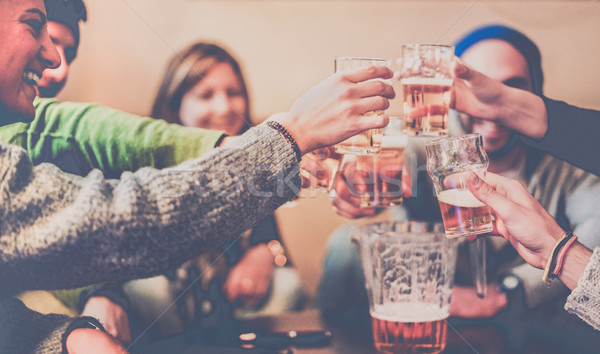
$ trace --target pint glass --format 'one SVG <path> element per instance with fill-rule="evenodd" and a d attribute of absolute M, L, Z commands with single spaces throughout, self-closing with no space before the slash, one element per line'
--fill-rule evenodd
<path fill-rule="evenodd" d="M 360 207 L 384 207 L 401 204 L 403 199 L 402 180 L 404 165 L 404 157 L 407 140 L 401 129 L 402 120 L 398 118 L 390 118 L 390 122 L 383 132 L 382 147 L 379 154 L 365 155 L 353 155 L 349 154 L 344 156 L 340 169 L 350 193 L 360 199 Z"/>
<path fill-rule="evenodd" d="M 355 154 L 359 155 L 370 154 L 376 154 L 380 152 L 381 146 L 382 129 L 369 129 L 359 134 L 349 138 L 335 145 L 336 152 L 343 154 Z M 336 73 L 356 69 L 363 66 L 380 65 L 390 67 L 392 62 L 386 59 L 370 58 L 342 57 L 337 57 L 334 63 L 335 66 L 334 70 Z M 385 111 L 368 112 L 364 115 L 382 115 Z"/>
<path fill-rule="evenodd" d="M 301 164 L 301 175 L 311 181 L 311 186 L 314 186 L 323 191 L 329 191 L 332 189 L 336 174 L 337 174 L 342 160 L 343 155 L 336 152 L 333 147 L 328 147 L 324 148 L 318 149 L 305 155 L 306 161 Z M 306 170 L 307 163 L 310 163 L 311 171 Z"/>
<path fill-rule="evenodd" d="M 404 130 L 406 134 L 416 136 L 448 136 L 448 113 L 451 96 L 453 79 L 449 73 L 450 65 L 454 55 L 454 47 L 447 45 L 430 45 L 411 44 L 402 46 L 400 81 L 402 92 L 404 119 Z"/>
<path fill-rule="evenodd" d="M 493 228 L 490 208 L 475 198 L 466 186 L 465 176 L 468 171 L 472 171 L 484 178 L 489 162 L 488 158 L 483 147 L 483 140 L 481 134 L 471 134 L 463 136 L 438 139 L 425 144 L 427 155 L 427 171 L 435 187 L 447 237 L 466 236 L 491 232 Z"/>
<path fill-rule="evenodd" d="M 441 353 L 446 346 L 447 328 L 458 241 L 444 237 L 442 224 L 411 222 L 386 222 L 365 225 L 359 228 L 357 241 L 365 278 L 372 324 L 374 344 L 379 353 Z"/>

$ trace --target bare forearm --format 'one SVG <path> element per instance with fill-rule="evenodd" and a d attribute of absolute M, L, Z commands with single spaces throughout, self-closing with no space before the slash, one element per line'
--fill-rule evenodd
<path fill-rule="evenodd" d="M 541 140 L 545 135 L 548 130 L 548 117 L 546 107 L 542 99 L 538 96 L 532 93 L 522 90 L 504 86 L 501 99 L 502 115 L 502 120 L 506 126 L 519 132 L 524 135 L 537 140 Z"/>
<path fill-rule="evenodd" d="M 572 291 L 577 285 L 584 272 L 585 268 L 589 262 L 592 254 L 592 251 L 587 248 L 578 242 L 571 247 L 566 254 L 562 270 L 558 278 Z"/>

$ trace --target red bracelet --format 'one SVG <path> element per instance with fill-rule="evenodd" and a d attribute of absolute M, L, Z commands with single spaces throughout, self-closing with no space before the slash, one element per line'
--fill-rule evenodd
<path fill-rule="evenodd" d="M 552 273 L 552 278 L 556 278 L 560 273 L 562 269 L 564 258 L 568 250 L 577 239 L 577 236 L 573 236 L 573 237 L 569 239 L 567 243 L 562 247 L 557 257 L 556 261 L 556 265 Z"/>
<path fill-rule="evenodd" d="M 542 279 L 549 287 L 551 285 L 551 281 L 558 276 L 562 267 L 563 260 L 568 249 L 572 244 L 577 237 L 573 235 L 573 233 L 569 231 L 559 239 L 552 250 L 547 262 Z"/>

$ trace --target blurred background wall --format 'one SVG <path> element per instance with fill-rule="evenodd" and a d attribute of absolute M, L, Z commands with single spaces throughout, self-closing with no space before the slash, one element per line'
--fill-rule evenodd
<path fill-rule="evenodd" d="M 402 43 L 429 42 L 452 43 L 468 31 L 482 24 L 499 23 L 515 27 L 530 36 L 540 47 L 545 75 L 545 91 L 547 96 L 585 107 L 600 109 L 600 1 L 502 1 L 498 0 L 462 1 L 413 1 L 331 0 L 327 1 L 247 0 L 84 0 L 88 8 L 89 21 L 82 26 L 82 43 L 68 83 L 60 98 L 66 100 L 100 103 L 141 115 L 148 114 L 167 59 L 190 42 L 197 40 L 215 41 L 229 49 L 241 61 L 250 91 L 254 118 L 257 123 L 275 112 L 287 110 L 298 96 L 317 82 L 332 73 L 334 56 L 365 56 L 397 59 Z M 308 292 L 313 293 L 319 278 L 325 242 L 332 230 L 346 221 L 333 213 L 325 195 L 317 194 L 299 200 L 295 208 L 279 208 L 278 223 L 294 263 L 298 266 Z M 400 103 L 396 99 L 389 111 L 389 115 L 399 114 Z"/>

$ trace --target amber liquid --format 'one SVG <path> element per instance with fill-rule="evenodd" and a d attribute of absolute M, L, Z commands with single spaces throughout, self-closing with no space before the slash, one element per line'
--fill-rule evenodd
<path fill-rule="evenodd" d="M 392 205 L 399 205 L 402 201 L 402 175 L 404 156 L 404 148 L 389 149 L 385 148 L 379 154 L 373 155 L 357 156 L 357 173 L 362 174 L 362 178 L 354 179 L 350 182 L 354 184 L 354 189 L 358 191 L 360 198 L 360 207 L 384 207 Z"/>
<path fill-rule="evenodd" d="M 446 234 L 449 237 L 465 236 L 475 234 L 487 233 L 492 231 L 493 227 L 490 208 L 478 200 L 467 190 L 460 190 L 455 189 L 451 190 L 446 190 L 438 193 L 438 200 L 440 207 Z"/>
<path fill-rule="evenodd" d="M 444 136 L 448 135 L 448 113 L 451 97 L 452 79 L 447 79 L 410 77 L 401 80 L 401 84 L 403 93 L 404 127 L 404 132 L 409 135 L 418 136 Z"/>
<path fill-rule="evenodd" d="M 343 155 L 332 151 L 331 155 L 327 158 L 323 159 L 311 152 L 308 157 L 317 161 L 318 161 L 320 169 L 316 171 L 316 176 L 310 175 L 310 173 L 304 174 L 312 181 L 311 185 L 315 185 L 328 191 L 332 189 L 335 177 L 338 172 Z"/>
<path fill-rule="evenodd" d="M 405 322 L 380 319 L 372 316 L 372 326 L 374 342 L 376 348 L 379 353 L 412 354 L 421 353 L 439 353 L 443 351 L 446 345 L 447 329 L 447 318 L 437 320 L 420 322 Z"/>
<path fill-rule="evenodd" d="M 384 129 L 369 129 L 345 140 L 335 145 L 335 152 L 342 154 L 353 154 L 357 155 L 372 154 L 378 154 L 381 150 L 382 133 Z M 375 111 L 364 114 L 366 116 L 383 115 L 385 111 Z"/>

